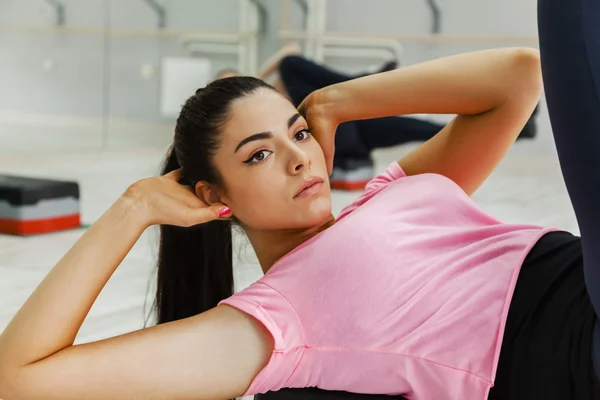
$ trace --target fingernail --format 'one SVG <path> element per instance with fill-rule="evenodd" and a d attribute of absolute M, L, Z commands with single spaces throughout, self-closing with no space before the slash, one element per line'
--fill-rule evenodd
<path fill-rule="evenodd" d="M 230 208 L 226 207 L 226 208 L 221 209 L 219 213 L 219 217 L 222 217 L 229 214 L 231 212 Z"/>

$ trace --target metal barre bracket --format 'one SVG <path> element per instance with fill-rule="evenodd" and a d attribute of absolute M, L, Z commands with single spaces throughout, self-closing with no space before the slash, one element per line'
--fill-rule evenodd
<path fill-rule="evenodd" d="M 158 19 L 158 27 L 161 28 L 165 28 L 166 26 L 166 8 L 157 2 L 157 0 L 143 0 L 156 12 Z"/>
<path fill-rule="evenodd" d="M 437 34 L 441 32 L 441 13 L 440 9 L 435 0 L 426 0 L 427 3 L 431 11 L 433 19 L 431 33 L 433 34 Z"/>
<path fill-rule="evenodd" d="M 263 4 L 257 0 L 250 0 L 250 2 L 254 4 L 258 12 L 259 16 L 259 22 L 258 33 L 263 34 L 266 32 L 266 28 L 267 14 L 268 14 L 267 10 Z"/>
<path fill-rule="evenodd" d="M 309 10 L 309 8 L 308 4 L 306 0 L 295 0 L 299 5 L 302 10 L 304 18 L 303 24 L 303 28 L 306 29 L 307 27 L 307 18 Z"/>
<path fill-rule="evenodd" d="M 66 18 L 65 17 L 65 5 L 61 2 L 57 0 L 45 0 L 48 4 L 54 8 L 56 16 L 56 24 L 57 26 L 61 26 L 65 25 Z"/>

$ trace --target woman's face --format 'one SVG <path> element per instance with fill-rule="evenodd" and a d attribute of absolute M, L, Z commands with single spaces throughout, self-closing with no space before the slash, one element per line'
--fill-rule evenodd
<path fill-rule="evenodd" d="M 237 100 L 233 103 L 231 115 L 222 132 L 221 144 L 214 161 L 226 186 L 219 194 L 220 200 L 232 209 L 234 216 L 246 227 L 259 230 L 300 229 L 315 227 L 326 222 L 331 217 L 331 201 L 329 181 L 324 157 L 321 147 L 309 132 L 307 123 L 290 102 L 275 91 L 262 88 L 253 94 Z"/>

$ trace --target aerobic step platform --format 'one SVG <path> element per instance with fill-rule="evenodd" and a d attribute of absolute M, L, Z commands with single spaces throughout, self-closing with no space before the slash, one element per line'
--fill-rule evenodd
<path fill-rule="evenodd" d="M 24 236 L 54 232 L 81 227 L 80 208 L 80 198 L 79 185 L 74 182 L 70 182 L 5 175 L 0 175 L 0 233 Z"/>

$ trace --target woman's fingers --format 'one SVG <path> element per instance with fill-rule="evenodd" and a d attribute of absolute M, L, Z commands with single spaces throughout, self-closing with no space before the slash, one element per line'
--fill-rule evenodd
<path fill-rule="evenodd" d="M 188 217 L 186 220 L 185 225 L 192 226 L 205 223 L 219 219 L 228 219 L 231 215 L 231 210 L 226 206 L 220 204 L 207 207 L 199 208 L 190 210 Z"/>
<path fill-rule="evenodd" d="M 328 144 L 327 151 L 324 150 L 327 169 L 328 171 L 328 175 L 332 174 L 335 149 L 334 141 L 332 140 L 328 140 Z"/>

